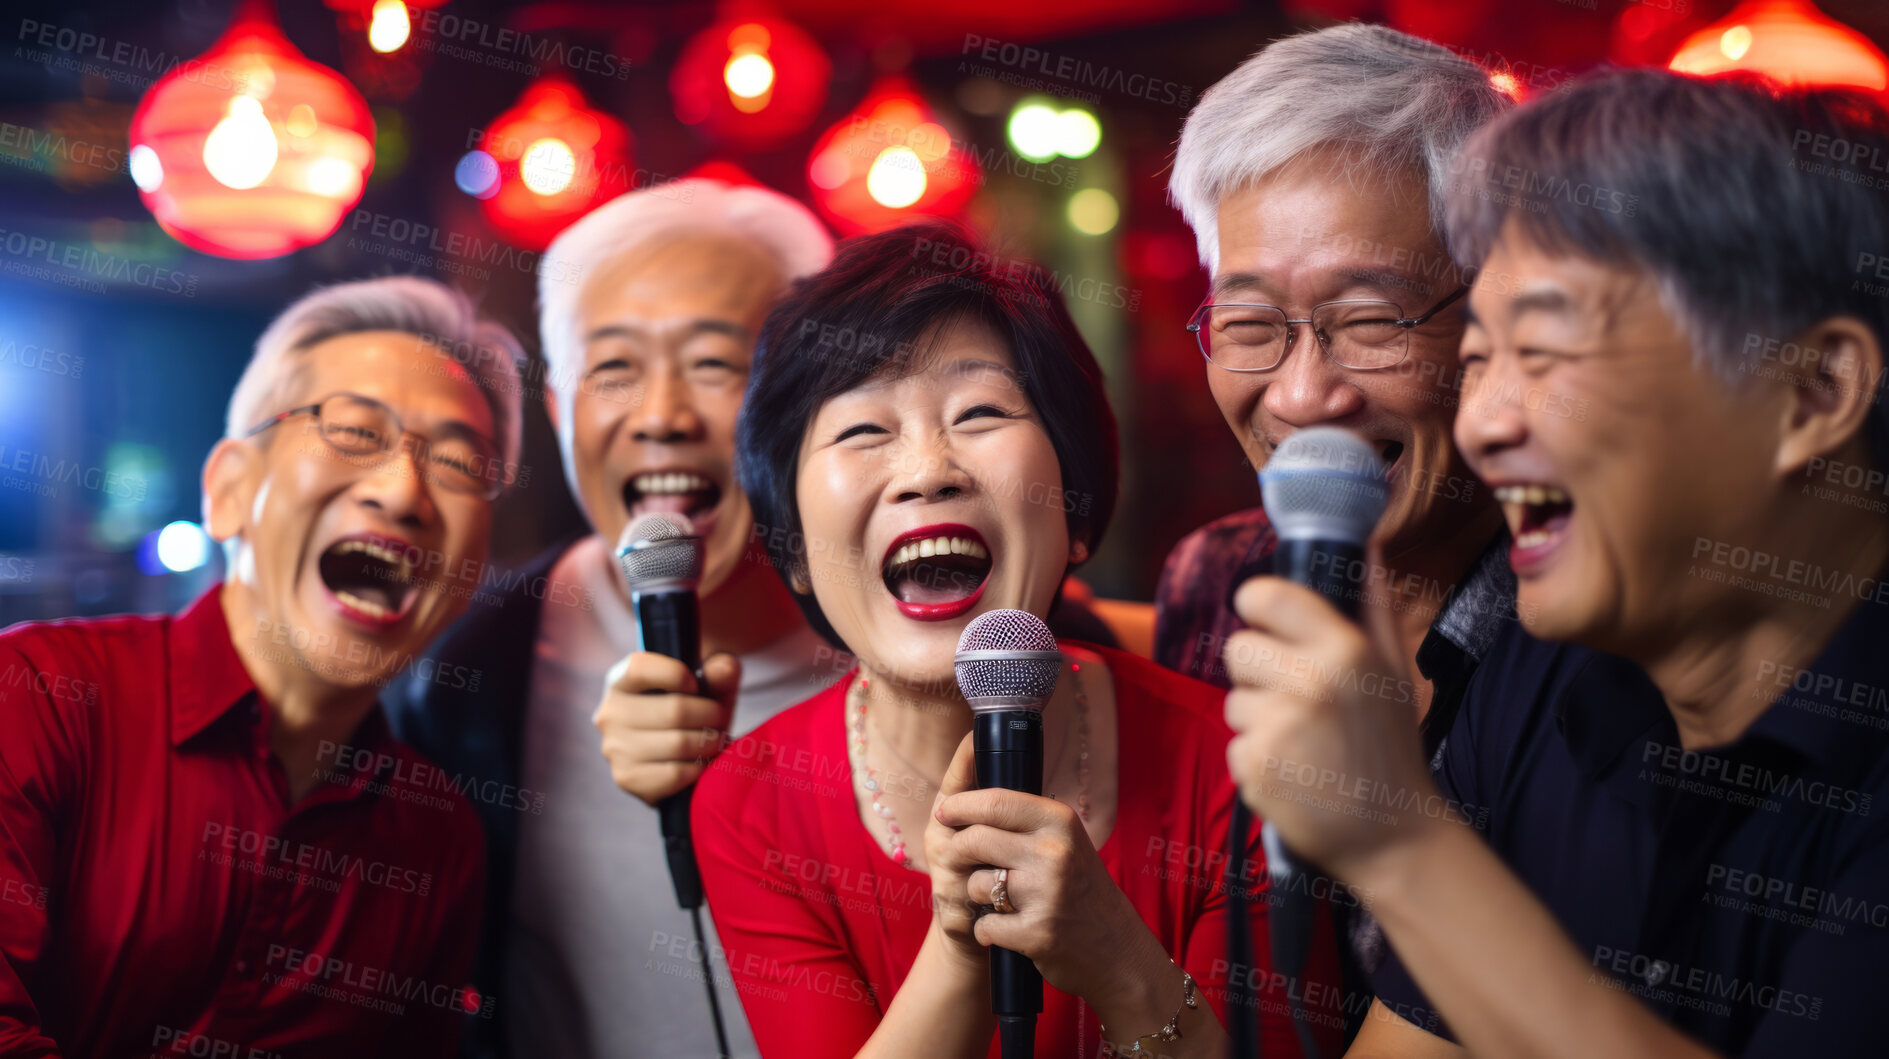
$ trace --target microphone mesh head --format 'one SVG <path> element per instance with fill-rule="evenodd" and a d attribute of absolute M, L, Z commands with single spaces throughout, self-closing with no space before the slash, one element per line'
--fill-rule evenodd
<path fill-rule="evenodd" d="M 625 529 L 619 539 L 617 555 L 628 585 L 633 592 L 658 584 L 674 582 L 692 583 L 699 580 L 703 563 L 703 546 L 684 515 L 651 513 L 636 518 Z"/>
<path fill-rule="evenodd" d="M 1368 443 L 1348 430 L 1332 427 L 1312 427 L 1295 432 L 1277 447 L 1259 476 L 1266 513 L 1280 539 L 1367 541 L 1388 503 L 1389 487 L 1382 462 Z"/>
<path fill-rule="evenodd" d="M 969 622 L 960 637 L 954 669 L 961 693 L 974 704 L 985 699 L 1031 703 L 1039 708 L 1053 691 L 1062 667 L 1056 640 L 1043 620 L 1025 610 L 999 609 L 980 615 Z"/>

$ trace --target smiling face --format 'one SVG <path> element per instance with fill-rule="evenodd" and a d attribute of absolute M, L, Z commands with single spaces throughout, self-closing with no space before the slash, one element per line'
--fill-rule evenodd
<path fill-rule="evenodd" d="M 1516 541 L 1510 558 L 1519 580 L 1519 610 L 1532 634 L 1616 651 L 1645 650 L 1715 604 L 1755 595 L 1726 590 L 1692 573 L 1698 541 L 1751 542 L 1770 510 L 1782 404 L 1777 387 L 1761 384 L 1733 387 L 1696 367 L 1686 335 L 1661 304 L 1651 276 L 1541 250 L 1511 225 L 1503 229 L 1469 298 L 1473 317 L 1461 349 L 1466 381 L 1455 436 L 1475 471 L 1493 487 Z"/>
<path fill-rule="evenodd" d="M 576 331 L 584 343 L 584 365 L 571 402 L 572 423 L 559 425 L 565 460 L 574 470 L 581 504 L 593 527 L 611 543 L 635 517 L 648 512 L 684 513 L 706 542 L 702 593 L 709 594 L 738 567 L 753 519 L 733 477 L 735 427 L 759 326 L 786 283 L 781 267 L 763 250 L 746 241 L 724 236 L 683 236 L 620 259 L 591 277 L 578 301 Z"/>
<path fill-rule="evenodd" d="M 240 621 L 230 630 L 246 660 L 273 667 L 292 666 L 331 684 L 353 688 L 382 683 L 429 644 L 465 608 L 487 556 L 492 503 L 479 494 L 450 491 L 430 479 L 410 438 L 380 461 L 347 456 L 324 439 L 314 414 L 293 415 L 250 439 L 221 441 L 204 471 L 210 532 L 219 540 L 237 539 L 230 576 Z M 345 392 L 378 401 L 394 412 L 404 429 L 429 441 L 432 459 L 451 458 L 454 450 L 495 434 L 490 405 L 463 367 L 417 336 L 398 332 L 364 332 L 334 337 L 300 353 L 295 381 L 271 413 L 324 401 L 323 419 L 344 430 L 330 396 Z"/>
<path fill-rule="evenodd" d="M 952 665 L 958 637 L 972 617 L 992 609 L 1015 608 L 1046 615 L 1070 559 L 1070 537 L 1059 497 L 1062 479 L 1059 461 L 1042 421 L 1017 380 L 1015 360 L 1003 339 L 983 324 L 950 325 L 920 340 L 922 370 L 903 378 L 876 377 L 823 403 L 810 422 L 798 458 L 795 488 L 813 593 L 826 619 L 865 666 L 898 683 L 931 688 L 954 686 Z"/>
<path fill-rule="evenodd" d="M 1340 367 L 1318 349 L 1304 324 L 1283 361 L 1270 371 L 1237 374 L 1208 363 L 1205 371 L 1214 400 L 1255 468 L 1263 468 L 1277 444 L 1298 429 L 1321 424 L 1349 428 L 1371 442 L 1390 467 L 1394 489 L 1377 534 L 1390 559 L 1447 535 L 1486 509 L 1487 497 L 1470 476 L 1451 442 L 1456 372 L 1454 356 L 1463 324 L 1460 301 L 1411 331 L 1407 359 L 1395 368 L 1359 372 Z M 1305 319 L 1316 304 L 1340 299 L 1380 299 L 1395 303 L 1407 317 L 1421 316 L 1457 288 L 1459 274 L 1429 225 L 1427 198 L 1419 180 L 1364 172 L 1351 179 L 1334 172 L 1332 155 L 1318 154 L 1223 198 L 1218 206 L 1219 260 L 1211 295 L 1215 303 L 1244 302 L 1279 306 L 1292 319 Z"/>

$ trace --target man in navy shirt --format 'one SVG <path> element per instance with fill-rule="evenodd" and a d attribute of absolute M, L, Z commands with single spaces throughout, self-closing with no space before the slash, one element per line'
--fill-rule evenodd
<path fill-rule="evenodd" d="M 1889 954 L 1889 707 L 1889 504 L 1883 500 L 1889 423 L 1880 396 L 1889 305 L 1866 269 L 1889 245 L 1889 209 L 1869 160 L 1889 158 L 1883 113 L 1862 98 L 1639 70 L 1589 79 L 1499 119 L 1464 148 L 1448 215 L 1451 244 L 1483 262 L 1459 359 L 1466 375 L 1455 440 L 1505 508 L 1525 630 L 1506 629 L 1474 678 L 1431 777 L 1401 711 L 1358 691 L 1389 670 L 1386 629 L 1357 630 L 1311 592 L 1268 578 L 1243 585 L 1235 604 L 1252 627 L 1230 642 L 1232 763 L 1248 798 L 1296 850 L 1354 885 L 1377 915 L 1397 957 L 1378 970 L 1379 1000 L 1351 1055 L 1460 1055 L 1448 1037 L 1481 1055 L 1850 1055 L 1879 1053 L 1889 1022 L 1877 981 Z M 1426 1029 L 1397 1014 L 1434 1008 L 1446 1022 Z"/>

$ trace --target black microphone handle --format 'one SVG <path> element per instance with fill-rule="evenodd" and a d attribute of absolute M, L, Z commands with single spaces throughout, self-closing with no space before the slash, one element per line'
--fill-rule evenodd
<path fill-rule="evenodd" d="M 1368 565 L 1366 547 L 1360 542 L 1333 540 L 1309 540 L 1279 539 L 1273 558 L 1273 574 L 1312 589 L 1326 596 L 1341 613 L 1355 621 L 1359 615 Z"/>
<path fill-rule="evenodd" d="M 633 606 L 638 623 L 640 649 L 679 660 L 700 678 L 701 661 L 699 604 L 696 593 L 687 589 L 633 594 Z M 665 853 L 680 908 L 697 909 L 703 904 L 703 887 L 693 851 L 690 829 L 692 785 L 660 801 L 658 808 Z"/>
<path fill-rule="evenodd" d="M 1017 708 L 976 712 L 973 722 L 976 779 L 979 789 L 1000 788 L 1041 795 L 1043 779 L 1043 731 L 1041 710 Z M 1043 1009 L 1043 979 L 1032 961 L 1021 954 L 994 945 L 991 950 L 991 989 L 993 1013 L 1000 1017 L 1039 1014 Z"/>
<path fill-rule="evenodd" d="M 1322 593 L 1346 618 L 1357 620 L 1369 567 L 1364 543 L 1355 541 L 1281 538 L 1273 554 L 1273 574 Z M 1268 925 L 1274 970 L 1296 981 L 1303 975 L 1311 947 L 1315 906 L 1309 886 L 1291 886 L 1292 877 L 1305 871 L 1300 862 L 1278 838 L 1270 821 L 1263 827 L 1263 843 L 1274 886 Z M 1230 958 L 1251 953 L 1246 894 L 1234 892 L 1229 899 L 1229 923 L 1236 935 L 1229 942 L 1237 946 Z M 1318 1051 L 1296 989 L 1289 1007 L 1303 1055 L 1315 1056 Z M 1256 1025 L 1243 1018 L 1235 1036 L 1236 1055 L 1257 1054 Z M 1244 857 L 1244 805 L 1236 806 L 1233 854 Z"/>

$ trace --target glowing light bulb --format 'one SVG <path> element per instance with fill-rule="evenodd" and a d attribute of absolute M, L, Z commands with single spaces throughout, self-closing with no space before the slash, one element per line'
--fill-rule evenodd
<path fill-rule="evenodd" d="M 376 0 L 373 8 L 368 34 L 369 45 L 378 53 L 390 53 L 400 48 L 409 38 L 411 26 L 408 10 L 403 0 Z"/>
<path fill-rule="evenodd" d="M 140 190 L 147 193 L 155 192 L 161 187 L 164 177 L 162 163 L 156 152 L 149 145 L 139 144 L 132 148 L 128 156 L 128 166 L 131 177 Z"/>
<path fill-rule="evenodd" d="M 1104 189 L 1090 188 L 1079 191 L 1071 197 L 1067 210 L 1067 216 L 1072 226 L 1084 234 L 1098 236 L 1113 230 L 1119 219 L 1119 206 L 1113 195 Z"/>
<path fill-rule="evenodd" d="M 528 190 L 543 196 L 553 195 L 568 189 L 573 182 L 576 166 L 575 155 L 567 144 L 557 138 L 545 138 L 533 142 L 526 150 L 520 162 L 521 179 Z"/>
<path fill-rule="evenodd" d="M 1069 109 L 1056 116 L 1056 150 L 1066 157 L 1078 159 L 1088 157 L 1098 148 L 1101 138 L 1101 129 L 1096 118 L 1085 109 Z"/>
<path fill-rule="evenodd" d="M 159 561 L 166 570 L 177 573 L 189 572 L 202 566 L 209 560 L 211 541 L 204 529 L 196 523 L 185 521 L 174 521 L 158 532 L 156 550 Z"/>
<path fill-rule="evenodd" d="M 764 95 L 772 88 L 775 80 L 775 71 L 773 65 L 765 55 L 755 52 L 747 52 L 732 56 L 724 68 L 724 81 L 731 94 L 742 99 L 755 99 Z"/>
<path fill-rule="evenodd" d="M 885 207 L 897 209 L 912 205 L 922 197 L 928 184 L 922 161 L 912 149 L 903 145 L 888 147 L 881 151 L 871 166 L 867 176 L 867 190 L 872 199 Z"/>
<path fill-rule="evenodd" d="M 482 150 L 475 149 L 462 156 L 455 169 L 455 181 L 460 190 L 476 198 L 485 199 L 496 193 L 500 179 L 500 170 L 497 162 L 490 154 Z"/>
<path fill-rule="evenodd" d="M 269 175 L 278 160 L 278 145 L 274 130 L 263 113 L 260 101 L 243 94 L 231 100 L 226 116 L 217 124 L 204 142 L 203 161 L 210 175 L 220 183 L 234 190 L 246 190 L 259 186 Z"/>
<path fill-rule="evenodd" d="M 1013 148 L 1019 155 L 1032 162 L 1045 162 L 1056 155 L 1061 138 L 1061 129 L 1057 112 L 1048 106 L 1041 104 L 1028 104 L 1013 112 L 1007 126 L 1007 134 Z"/>

